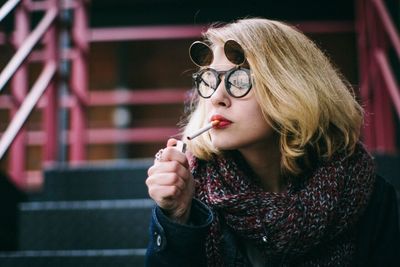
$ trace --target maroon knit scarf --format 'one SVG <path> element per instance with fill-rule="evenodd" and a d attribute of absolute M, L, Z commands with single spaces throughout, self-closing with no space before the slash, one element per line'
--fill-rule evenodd
<path fill-rule="evenodd" d="M 193 174 L 196 180 L 196 197 L 205 203 L 213 210 L 215 217 L 210 230 L 206 245 L 206 250 L 209 266 L 223 266 L 221 253 L 222 249 L 221 223 L 222 219 L 230 229 L 241 238 L 253 243 L 264 255 L 266 259 L 276 257 L 293 258 L 300 255 L 304 255 L 317 245 L 328 244 L 355 223 L 365 207 L 372 192 L 375 177 L 373 161 L 362 145 L 358 144 L 353 155 L 346 157 L 340 153 L 335 154 L 329 161 L 320 163 L 316 170 L 300 183 L 295 184 L 289 181 L 288 188 L 284 193 L 278 193 L 264 192 L 257 181 L 251 177 L 251 173 L 243 160 L 239 159 L 231 153 L 226 153 L 222 156 L 215 156 L 214 160 L 206 161 L 195 159 L 191 162 Z M 334 251 L 322 262 L 336 261 L 341 258 L 344 263 L 351 260 L 353 248 L 351 242 L 344 243 L 340 246 L 334 246 Z"/>

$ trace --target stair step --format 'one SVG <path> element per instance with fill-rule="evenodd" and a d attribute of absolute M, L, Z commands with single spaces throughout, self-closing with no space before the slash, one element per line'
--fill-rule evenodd
<path fill-rule="evenodd" d="M 150 199 L 136 199 L 132 200 L 69 201 L 35 202 L 20 203 L 20 219 L 19 250 L 63 250 L 76 249 L 80 250 L 91 249 L 110 249 L 143 248 L 147 247 L 148 237 L 148 228 L 150 220 L 151 212 L 154 202 Z"/>
<path fill-rule="evenodd" d="M 148 192 L 145 183 L 148 168 L 153 164 L 153 158 L 149 159 L 123 160 L 102 162 L 81 166 L 55 165 L 45 170 L 45 180 L 43 193 L 33 197 L 34 201 L 80 200 L 124 199 L 143 198 L 148 198 Z"/>
<path fill-rule="evenodd" d="M 144 266 L 145 249 L 108 249 L 104 250 L 33 250 L 9 252 L 0 252 L 0 266 L 5 267 L 24 267 L 28 266 L 33 267 L 72 267 L 92 267 L 90 266 L 103 267 L 115 266 L 122 267 L 130 267 L 134 266 L 137 267 Z"/>

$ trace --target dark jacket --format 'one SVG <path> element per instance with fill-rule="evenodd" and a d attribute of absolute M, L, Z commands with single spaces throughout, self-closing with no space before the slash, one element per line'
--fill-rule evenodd
<path fill-rule="evenodd" d="M 400 238 L 396 192 L 393 187 L 382 178 L 377 176 L 374 190 L 366 210 L 354 228 L 356 249 L 352 266 L 400 266 Z M 152 221 L 150 227 L 150 240 L 146 256 L 146 266 L 151 267 L 172 266 L 176 267 L 183 266 L 206 266 L 205 239 L 213 217 L 211 210 L 201 202 L 195 199 L 192 204 L 192 211 L 189 225 L 183 225 L 172 222 L 165 216 L 159 207 L 153 208 Z M 225 266 L 236 266 L 238 262 L 243 262 L 247 265 L 248 261 L 242 252 L 243 249 L 234 234 L 229 231 L 227 227 L 223 227 L 224 252 L 223 250 Z M 298 258 L 288 263 L 295 266 L 303 260 Z M 272 266 L 279 266 L 279 264 L 272 264 Z"/>

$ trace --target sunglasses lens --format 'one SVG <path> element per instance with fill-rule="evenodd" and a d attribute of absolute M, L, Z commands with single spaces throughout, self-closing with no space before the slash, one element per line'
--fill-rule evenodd
<path fill-rule="evenodd" d="M 224 49 L 225 54 L 228 60 L 236 65 L 240 65 L 244 63 L 245 61 L 245 57 L 243 48 L 237 42 L 233 40 L 229 40 L 225 42 Z"/>
<path fill-rule="evenodd" d="M 209 70 L 205 70 L 207 71 L 202 72 L 198 78 L 197 82 L 197 86 L 199 94 L 203 97 L 207 98 L 211 96 L 213 94 L 217 87 L 217 79 L 216 74 Z"/>
<path fill-rule="evenodd" d="M 213 59 L 213 53 L 210 47 L 206 44 L 202 42 L 198 41 L 196 41 L 190 46 L 189 51 L 190 57 L 193 63 L 197 65 L 198 66 L 207 66 L 211 64 Z"/>
<path fill-rule="evenodd" d="M 238 69 L 233 72 L 232 72 L 228 78 L 229 88 L 230 86 L 230 92 L 233 96 L 237 97 L 241 97 L 247 94 L 247 93 L 251 88 L 251 82 L 250 73 L 248 72 L 244 69 Z"/>
<path fill-rule="evenodd" d="M 250 90 L 252 86 L 251 75 L 249 69 L 241 68 L 237 68 L 227 71 L 221 71 L 219 72 L 213 69 L 205 69 L 197 73 L 193 74 L 194 83 L 197 89 L 200 96 L 204 98 L 210 98 L 217 89 L 221 81 L 220 76 L 225 74 L 225 85 L 226 89 L 231 96 L 238 98 L 244 97 Z"/>

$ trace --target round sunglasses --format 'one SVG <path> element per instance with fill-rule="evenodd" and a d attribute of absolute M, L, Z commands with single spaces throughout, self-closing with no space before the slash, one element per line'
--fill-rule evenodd
<path fill-rule="evenodd" d="M 210 98 L 215 92 L 222 80 L 221 77 L 224 76 L 225 87 L 229 95 L 236 98 L 241 98 L 248 94 L 252 86 L 250 69 L 241 67 L 246 61 L 243 48 L 235 40 L 227 40 L 224 45 L 224 53 L 229 61 L 236 65 L 234 68 L 226 71 L 220 71 L 210 68 L 204 68 L 212 63 L 214 57 L 212 49 L 204 42 L 196 41 L 190 46 L 189 53 L 192 62 L 198 66 L 203 68 L 192 75 L 195 86 L 200 96 L 204 98 Z"/>
<path fill-rule="evenodd" d="M 225 76 L 224 77 L 225 88 L 229 95 L 236 98 L 241 98 L 248 94 L 252 86 L 250 70 L 245 68 L 239 67 L 235 67 L 226 71 L 218 71 L 214 69 L 210 68 L 206 68 L 201 70 L 197 72 L 192 75 L 194 84 L 200 96 L 204 98 L 210 98 L 214 93 L 217 89 L 222 80 L 221 76 Z"/>

